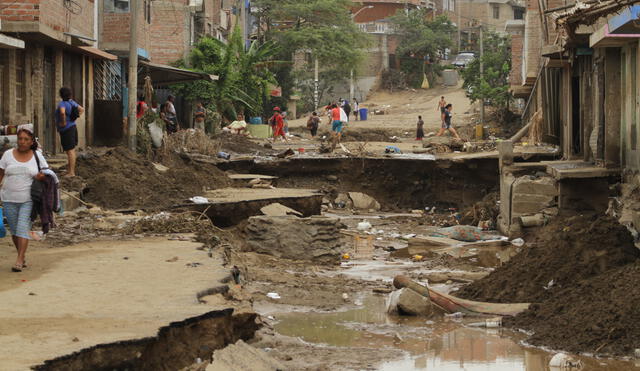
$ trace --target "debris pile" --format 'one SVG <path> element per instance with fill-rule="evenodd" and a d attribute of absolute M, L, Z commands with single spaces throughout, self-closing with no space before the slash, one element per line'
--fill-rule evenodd
<path fill-rule="evenodd" d="M 191 212 L 187 212 L 178 214 L 173 214 L 162 212 L 157 214 L 144 217 L 137 220 L 126 223 L 120 232 L 126 235 L 155 233 L 159 234 L 182 233 L 195 233 L 201 230 L 206 229 L 211 227 L 211 221 L 205 216 L 198 216 Z"/>
<path fill-rule="evenodd" d="M 594 215 L 579 215 L 564 220 L 557 218 L 549 225 L 540 229 L 537 240 L 523 247 L 522 251 L 503 266 L 495 270 L 492 274 L 461 289 L 456 295 L 471 299 L 505 303 L 523 301 L 535 302 L 527 310 L 505 324 L 533 332 L 530 343 L 564 350 L 616 355 L 630 355 L 635 348 L 640 348 L 640 328 L 637 309 L 640 304 L 640 289 L 637 284 L 640 279 L 640 251 L 634 246 L 631 234 L 613 218 Z"/>
<path fill-rule="evenodd" d="M 633 262 L 640 256 L 640 252 L 633 244 L 633 238 L 626 228 L 610 217 L 599 217 L 595 215 L 581 215 L 563 219 L 557 218 L 539 231 L 537 240 L 525 245 L 522 251 L 511 259 L 507 264 L 495 270 L 491 275 L 460 290 L 457 295 L 469 299 L 496 302 L 542 302 L 557 291 L 583 280 Z"/>
<path fill-rule="evenodd" d="M 78 174 L 84 180 L 86 188 L 78 190 L 83 194 L 85 201 L 96 204 L 102 207 L 113 209 L 160 208 L 181 202 L 192 196 L 201 195 L 205 188 L 213 189 L 227 187 L 231 182 L 222 171 L 211 165 L 185 161 L 175 156 L 168 170 L 161 172 L 149 161 L 123 147 L 107 150 L 104 154 L 88 153 L 78 159 Z"/>

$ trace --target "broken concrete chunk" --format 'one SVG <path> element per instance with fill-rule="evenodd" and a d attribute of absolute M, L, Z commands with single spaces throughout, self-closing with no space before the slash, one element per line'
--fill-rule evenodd
<path fill-rule="evenodd" d="M 247 370 L 260 371 L 273 371 L 286 369 L 281 363 L 274 359 L 262 350 L 252 347 L 241 340 L 234 344 L 230 345 L 222 349 L 215 351 L 213 355 L 213 362 L 207 366 L 206 371 L 243 371 Z"/>
<path fill-rule="evenodd" d="M 161 172 L 165 172 L 169 170 L 169 168 L 159 163 L 153 163 L 154 168 L 158 171 Z"/>
<path fill-rule="evenodd" d="M 462 148 L 463 144 L 462 141 L 450 136 L 432 136 L 434 137 L 423 138 L 423 148 L 427 148 L 433 145 L 442 145 L 453 146 Z"/>
<path fill-rule="evenodd" d="M 297 216 L 302 217 L 301 213 L 295 210 L 283 205 L 279 203 L 273 203 L 261 208 L 260 210 L 264 215 L 271 216 L 282 216 L 293 215 Z"/>
<path fill-rule="evenodd" d="M 282 258 L 297 260 L 315 261 L 321 263 L 338 263 L 343 249 L 343 243 L 340 230 L 346 227 L 336 218 L 321 217 L 303 218 L 298 218 L 290 216 L 281 217 L 257 216 L 249 218 L 246 230 L 247 237 L 246 246 L 249 250 Z"/>
<path fill-rule="evenodd" d="M 366 210 L 372 209 L 377 211 L 381 209 L 381 205 L 372 197 L 366 194 L 359 192 L 349 192 L 349 196 L 352 202 L 355 209 L 359 209 Z"/>
<path fill-rule="evenodd" d="M 429 299 L 412 290 L 407 288 L 403 288 L 392 293 L 390 297 L 387 309 L 388 313 L 394 313 L 403 315 L 420 316 L 430 316 L 433 312 L 432 304 Z"/>

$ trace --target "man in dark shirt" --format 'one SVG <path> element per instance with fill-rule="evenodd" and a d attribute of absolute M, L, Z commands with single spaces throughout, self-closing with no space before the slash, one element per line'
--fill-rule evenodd
<path fill-rule="evenodd" d="M 442 136 L 447 130 L 451 132 L 456 138 L 456 139 L 461 140 L 461 139 L 456 130 L 452 127 L 451 123 L 452 113 L 451 114 L 452 108 L 452 104 L 447 104 L 445 107 L 444 114 L 443 112 L 444 118 L 441 128 L 437 135 L 438 136 Z"/>

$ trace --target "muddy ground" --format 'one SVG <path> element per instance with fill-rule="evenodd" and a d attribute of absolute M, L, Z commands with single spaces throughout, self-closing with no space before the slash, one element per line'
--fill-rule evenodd
<path fill-rule="evenodd" d="M 194 162 L 182 158 L 176 155 L 171 157 L 169 161 L 164 162 L 170 167 L 165 171 L 158 170 L 151 161 L 146 160 L 123 147 L 118 147 L 102 152 L 88 152 L 78 158 L 77 171 L 79 176 L 70 180 L 64 180 L 63 187 L 69 190 L 81 191 L 84 200 L 102 207 L 112 209 L 157 209 L 185 202 L 190 197 L 201 195 L 208 189 L 222 188 L 232 184 L 223 172 L 213 165 Z"/>
<path fill-rule="evenodd" d="M 613 218 L 591 214 L 556 219 L 532 235 L 525 249 L 487 277 L 473 283 L 457 292 L 459 296 L 475 300 L 497 302 L 533 302 L 531 309 L 506 322 L 511 326 L 533 332 L 530 343 L 576 352 L 602 353 L 618 356 L 629 356 L 635 348 L 640 347 L 640 328 L 637 324 L 640 314 L 635 308 L 640 304 L 640 291 L 635 283 L 640 277 L 640 251 L 635 246 L 630 232 Z"/>

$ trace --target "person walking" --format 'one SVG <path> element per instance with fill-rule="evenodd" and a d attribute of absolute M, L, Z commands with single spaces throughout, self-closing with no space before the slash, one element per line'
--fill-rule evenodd
<path fill-rule="evenodd" d="M 416 140 L 422 140 L 424 137 L 424 128 L 423 130 L 424 125 L 424 121 L 423 121 L 421 116 L 418 116 L 417 126 L 416 135 Z"/>
<path fill-rule="evenodd" d="M 284 141 L 288 143 L 288 140 L 284 131 L 284 120 L 281 114 L 281 111 L 279 107 L 274 107 L 273 112 L 274 110 L 274 115 L 270 118 L 269 123 L 273 122 L 274 129 L 273 140 L 279 137 Z"/>
<path fill-rule="evenodd" d="M 342 107 L 346 114 L 348 119 L 351 112 L 352 107 L 351 106 L 347 100 L 345 100 L 344 103 L 343 107 Z"/>
<path fill-rule="evenodd" d="M 25 258 L 30 237 L 31 223 L 31 216 L 33 205 L 31 197 L 31 189 L 33 180 L 44 181 L 46 176 L 39 169 L 48 168 L 48 164 L 39 150 L 32 131 L 22 128 L 17 133 L 17 148 L 6 150 L 0 159 L 0 181 L 2 185 L 0 192 L 0 198 L 3 203 L 4 211 L 12 237 L 12 240 L 17 252 L 17 257 L 15 263 L 11 269 L 14 272 L 21 272 L 26 266 Z"/>
<path fill-rule="evenodd" d="M 205 131 L 205 127 L 206 111 L 202 103 L 203 102 L 198 102 L 194 113 L 194 128 L 197 130 Z"/>
<path fill-rule="evenodd" d="M 438 136 L 442 136 L 447 130 L 451 132 L 458 140 L 462 140 L 461 139 L 457 132 L 452 126 L 451 122 L 452 114 L 452 104 L 448 104 L 445 106 L 445 110 L 443 115 L 444 117 L 443 123 L 441 128 L 437 135 Z"/>
<path fill-rule="evenodd" d="M 175 99 L 173 95 L 169 95 L 165 103 L 165 113 L 166 121 L 168 122 L 167 127 L 167 133 L 170 134 L 177 132 L 178 128 L 177 117 L 177 113 L 174 104 Z"/>
<path fill-rule="evenodd" d="M 353 113 L 355 117 L 355 120 L 358 121 L 359 119 L 359 103 L 357 99 L 355 98 L 353 98 Z"/>
<path fill-rule="evenodd" d="M 331 105 L 332 131 L 332 150 L 336 146 L 338 142 L 340 142 L 343 126 L 342 115 L 344 114 L 344 110 L 335 103 Z"/>
<path fill-rule="evenodd" d="M 60 98 L 62 99 L 59 103 L 56 110 L 56 126 L 59 133 L 63 150 L 67 155 L 68 163 L 66 177 L 74 177 L 76 168 L 76 151 L 75 149 L 78 144 L 78 136 L 76 124 L 76 120 L 84 113 L 85 109 L 72 99 L 72 90 L 67 87 L 62 87 L 59 91 Z"/>
<path fill-rule="evenodd" d="M 447 103 L 446 104 L 445 97 L 443 96 L 441 96 L 441 98 L 439 102 L 438 103 L 437 110 L 440 111 L 441 121 L 441 125 L 444 125 L 444 116 Z"/>
<path fill-rule="evenodd" d="M 320 121 L 320 119 L 318 116 L 317 112 L 314 111 L 307 121 L 307 128 L 310 132 L 311 137 L 313 138 L 316 136 Z"/>

